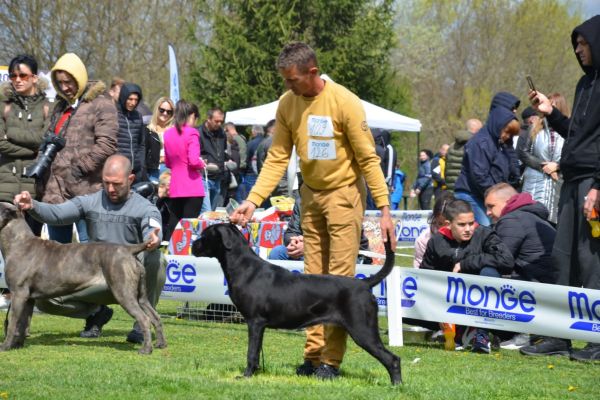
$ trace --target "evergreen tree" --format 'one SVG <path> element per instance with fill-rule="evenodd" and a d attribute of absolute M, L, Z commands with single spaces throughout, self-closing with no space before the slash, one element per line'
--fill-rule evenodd
<path fill-rule="evenodd" d="M 277 99 L 286 90 L 275 66 L 276 59 L 282 47 L 291 40 L 300 40 L 309 44 L 317 53 L 320 70 L 364 99 L 403 113 L 409 112 L 407 85 L 399 83 L 390 64 L 390 54 L 394 44 L 394 11 L 391 0 L 329 0 L 277 2 L 268 0 L 222 0 L 210 4 L 204 14 L 213 16 L 210 26 L 211 36 L 205 43 L 199 43 L 198 58 L 190 71 L 190 81 L 187 89 L 188 95 L 194 99 L 205 109 L 216 105 L 228 110 L 253 106 Z"/>

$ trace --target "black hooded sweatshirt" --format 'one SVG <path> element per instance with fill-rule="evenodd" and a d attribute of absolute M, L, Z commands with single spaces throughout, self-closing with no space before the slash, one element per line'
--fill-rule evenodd
<path fill-rule="evenodd" d="M 127 157 L 132 163 L 133 171 L 136 175 L 136 180 L 141 180 L 145 166 L 145 131 L 142 116 L 136 109 L 130 112 L 126 109 L 125 105 L 126 101 L 131 94 L 136 93 L 139 95 L 139 104 L 142 100 L 142 90 L 137 84 L 129 83 L 125 83 L 122 87 L 120 92 L 118 106 L 117 104 L 119 128 L 117 138 L 117 149 L 118 153 Z"/>
<path fill-rule="evenodd" d="M 585 75 L 581 77 L 576 87 L 574 103 L 571 118 L 568 118 L 555 108 L 547 118 L 550 124 L 565 140 L 561 156 L 560 167 L 565 181 L 573 181 L 591 177 L 595 177 L 594 188 L 600 189 L 600 86 L 597 82 L 598 74 L 600 67 L 600 16 L 596 16 L 584 22 L 573 30 L 571 37 L 573 48 L 576 48 L 578 35 L 582 36 L 590 46 L 592 58 L 592 66 L 582 66 L 580 59 L 576 56 Z"/>

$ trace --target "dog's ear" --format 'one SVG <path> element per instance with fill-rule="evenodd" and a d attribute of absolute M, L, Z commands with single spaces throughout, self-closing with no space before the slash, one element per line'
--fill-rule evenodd
<path fill-rule="evenodd" d="M 222 229 L 220 229 L 221 237 L 221 241 L 223 245 L 226 250 L 230 250 L 233 248 L 233 244 L 231 227 L 235 228 L 236 230 L 235 225 L 231 224 L 223 224 Z"/>
<path fill-rule="evenodd" d="M 19 217 L 19 213 L 17 208 L 13 204 L 5 202 L 1 202 L 0 205 L 0 217 L 4 224 L 8 223 L 11 220 L 15 219 Z"/>

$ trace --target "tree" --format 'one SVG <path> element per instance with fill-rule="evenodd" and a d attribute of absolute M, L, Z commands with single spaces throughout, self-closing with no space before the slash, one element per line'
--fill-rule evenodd
<path fill-rule="evenodd" d="M 572 3 L 556 0 L 497 0 L 492 2 L 480 0 L 406 0 L 399 10 L 398 31 L 399 45 L 394 56 L 395 65 L 411 82 L 413 106 L 416 114 L 422 121 L 425 144 L 434 148 L 443 142 L 450 142 L 452 133 L 458 129 L 464 129 L 464 120 L 477 117 L 485 122 L 491 98 L 499 90 L 509 91 L 522 99 L 520 111 L 527 105 L 527 83 L 524 76 L 531 75 L 538 89 L 546 94 L 557 91 L 571 98 L 577 80 L 582 72 L 574 56 L 570 41 L 571 30 L 581 22 L 579 12 L 571 13 Z"/>
<path fill-rule="evenodd" d="M 218 105 L 226 110 L 250 106 L 274 100 L 285 90 L 275 67 L 275 63 L 280 50 L 288 41 L 301 40 L 312 46 L 317 53 L 321 71 L 365 99 L 401 112 L 408 111 L 408 94 L 390 66 L 390 51 L 394 44 L 393 25 L 394 12 L 391 0 L 379 1 L 353 0 L 276 2 L 265 0 L 222 0 L 208 5 L 203 14 L 215 16 L 210 22 L 212 34 L 209 41 L 198 43 L 200 47 L 198 58 L 190 72 L 189 93 L 205 108 Z"/>
<path fill-rule="evenodd" d="M 86 65 L 90 79 L 101 79 L 108 83 L 115 74 L 142 86 L 147 103 L 151 105 L 158 96 L 168 95 L 169 85 L 167 43 L 173 43 L 177 49 L 179 64 L 185 68 L 190 61 L 193 46 L 188 39 L 192 36 L 201 38 L 202 17 L 196 0 L 177 1 L 161 0 L 130 0 L 126 2 L 115 0 L 94 1 L 90 0 L 58 0 L 47 2 L 36 0 L 0 0 L 0 64 L 6 64 L 16 55 L 24 52 L 34 55 L 38 60 L 41 69 L 49 70 L 64 52 L 75 52 Z"/>

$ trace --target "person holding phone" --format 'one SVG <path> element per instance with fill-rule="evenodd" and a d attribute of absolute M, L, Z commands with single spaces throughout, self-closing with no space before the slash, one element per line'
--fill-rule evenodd
<path fill-rule="evenodd" d="M 598 77 L 600 66 L 600 14 L 580 24 L 572 31 L 571 40 L 575 55 L 584 73 L 577 84 L 572 114 L 568 117 L 552 104 L 548 97 L 536 90 L 530 90 L 529 95 L 533 107 L 546 118 L 551 128 L 557 131 L 565 140 L 561 155 L 560 166 L 564 181 L 561 189 L 558 215 L 557 234 L 553 249 L 553 255 L 558 274 L 557 284 L 596 289 L 600 289 L 600 240 L 593 238 L 587 220 L 591 218 L 594 208 L 600 208 L 600 162 L 600 99 Z M 530 355 L 563 354 L 570 351 L 571 360 L 588 361 L 600 360 L 600 343 L 588 343 L 584 349 L 571 352 L 571 343 L 566 339 L 548 338 L 541 342 L 524 350 Z"/>

